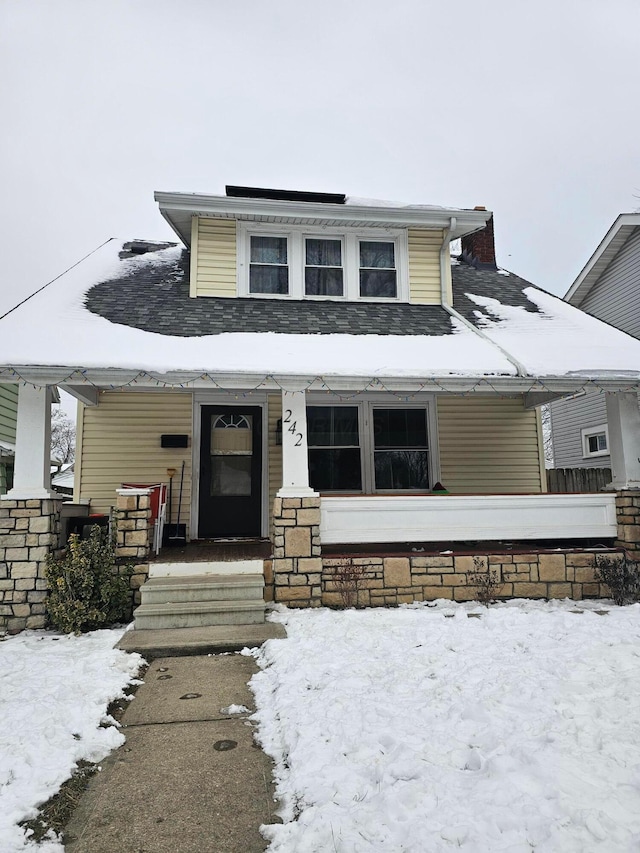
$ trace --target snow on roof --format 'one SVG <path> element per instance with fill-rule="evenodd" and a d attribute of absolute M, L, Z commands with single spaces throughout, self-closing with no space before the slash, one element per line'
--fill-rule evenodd
<path fill-rule="evenodd" d="M 451 208 L 438 205 L 410 204 L 392 200 L 383 200 L 350 196 L 346 196 L 345 205 L 352 206 L 363 207 L 384 208 L 422 210 L 431 210 L 435 211 L 448 210 L 454 210 L 457 208 Z"/>
<path fill-rule="evenodd" d="M 32 298 L 0 320 L 0 365 L 141 370 L 160 374 L 175 371 L 296 376 L 389 377 L 516 376 L 516 368 L 499 347 L 516 358 L 532 377 L 570 376 L 598 378 L 640 378 L 640 342 L 533 287 L 517 290 L 522 301 L 530 300 L 530 311 L 479 294 L 467 296 L 479 308 L 474 319 L 479 332 L 452 316 L 450 334 L 421 335 L 285 334 L 232 331 L 195 337 L 166 335 L 114 323 L 86 309 L 85 294 L 95 284 L 120 278 L 128 271 L 140 272 L 178 260 L 183 247 L 174 245 L 131 258 L 120 255 L 123 243 L 114 239 Z M 494 276 L 500 282 L 517 284 L 517 277 Z M 482 283 L 484 274 L 473 270 L 474 282 Z"/>

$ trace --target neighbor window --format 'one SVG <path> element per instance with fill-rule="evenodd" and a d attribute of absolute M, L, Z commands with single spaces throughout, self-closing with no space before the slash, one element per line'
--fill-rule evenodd
<path fill-rule="evenodd" d="M 377 298 L 396 298 L 397 292 L 395 257 L 395 246 L 393 242 L 361 240 L 359 244 L 359 267 L 360 295 L 364 297 Z"/>
<path fill-rule="evenodd" d="M 609 454 L 608 425 L 601 425 L 596 427 L 582 429 L 581 431 L 583 454 L 583 458 L 602 456 Z"/>
<path fill-rule="evenodd" d="M 369 493 L 396 491 L 406 492 L 430 490 L 430 464 L 428 434 L 428 409 L 426 405 L 381 407 L 369 401 L 363 401 L 355 405 L 319 405 L 307 407 L 310 486 L 319 492 L 354 491 Z"/>
<path fill-rule="evenodd" d="M 249 289 L 251 293 L 284 295 L 289 293 L 288 245 L 287 237 L 279 236 L 268 236 L 250 235 L 250 260 Z"/>

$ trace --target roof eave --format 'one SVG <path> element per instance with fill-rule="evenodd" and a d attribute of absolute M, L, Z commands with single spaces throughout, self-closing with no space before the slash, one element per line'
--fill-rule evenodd
<path fill-rule="evenodd" d="M 640 213 L 629 213 L 619 215 L 565 295 L 564 300 L 577 307 L 581 306 L 588 294 L 608 265 L 629 237 L 634 228 L 640 227 Z"/>
<path fill-rule="evenodd" d="M 222 216 L 231 217 L 252 215 L 272 217 L 275 221 L 300 220 L 314 222 L 320 219 L 328 219 L 338 222 L 360 221 L 374 226 L 403 227 L 411 226 L 438 229 L 448 228 L 453 217 L 457 222 L 450 239 L 456 239 L 484 228 L 491 215 L 490 211 L 437 208 L 432 209 L 403 207 L 347 205 L 242 198 L 156 191 L 154 195 L 164 219 L 188 246 L 191 238 L 190 228 L 180 218 L 196 216 Z"/>

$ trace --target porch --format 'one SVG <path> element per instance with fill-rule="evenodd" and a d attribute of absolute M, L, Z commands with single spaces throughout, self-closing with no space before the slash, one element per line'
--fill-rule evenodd
<path fill-rule="evenodd" d="M 161 482 L 185 467 L 184 483 L 174 488 L 169 522 L 186 525 L 188 545 L 167 550 L 156 560 L 149 552 L 149 504 L 140 488 L 119 507 L 119 555 L 137 563 L 131 586 L 137 603 L 146 580 L 164 563 L 164 577 L 230 573 L 230 563 L 254 560 L 264 597 L 295 606 L 338 604 L 340 566 L 358 567 L 357 602 L 370 605 L 449 597 L 459 599 L 474 597 L 473 574 L 493 566 L 500 576 L 500 596 L 581 597 L 605 594 L 595 577 L 595 556 L 617 546 L 635 550 L 640 542 L 638 487 L 640 483 L 640 420 L 634 394 L 620 389 L 607 392 L 614 476 L 613 490 L 594 495 L 546 494 L 537 407 L 545 395 L 508 385 L 491 393 L 486 384 L 479 390 L 426 391 L 425 384 L 373 391 L 325 390 L 291 381 L 288 389 L 272 378 L 264 389 L 225 391 L 195 388 L 74 389 L 82 402 L 75 498 L 90 499 L 92 511 L 109 511 L 123 482 Z M 0 504 L 0 556 L 8 565 L 4 612 L 13 625 L 37 627 L 44 622 L 44 559 L 57 544 L 60 497 L 50 490 L 48 466 L 49 390 L 20 383 L 15 486 Z M 358 494 L 316 488 L 344 470 L 360 487 Z M 221 504 L 230 528 L 216 529 L 214 539 L 202 537 L 211 524 L 212 498 Z M 448 489 L 441 488 L 430 491 L 440 479 Z"/>

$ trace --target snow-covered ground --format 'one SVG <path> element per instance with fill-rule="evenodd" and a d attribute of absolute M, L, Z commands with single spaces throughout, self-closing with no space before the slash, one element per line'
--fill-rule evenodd
<path fill-rule="evenodd" d="M 79 637 L 59 635 L 42 631 L 28 631 L 0 642 L 0 852 L 9 853 L 26 850 L 41 853 L 63 853 L 63 845 L 54 839 L 38 845 L 28 839 L 17 823 L 37 815 L 37 806 L 50 798 L 70 775 L 79 759 L 98 762 L 125 740 L 115 726 L 99 727 L 102 722 L 114 722 L 107 715 L 107 706 L 112 700 L 122 697 L 124 689 L 135 677 L 142 661 L 139 655 L 130 655 L 113 648 L 123 630 L 100 630 Z"/>
<path fill-rule="evenodd" d="M 629 853 L 640 850 L 640 605 L 623 608 L 595 603 L 513 601 L 489 608 L 445 602 L 388 610 L 346 611 L 277 611 L 273 618 L 287 625 L 288 639 L 270 641 L 255 655 L 262 669 L 252 680 L 260 741 L 276 763 L 277 792 L 282 800 L 284 824 L 263 828 L 273 853 L 360 853 L 366 851 L 433 853 L 448 851 L 523 853 Z"/>

